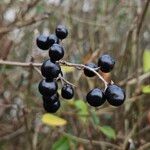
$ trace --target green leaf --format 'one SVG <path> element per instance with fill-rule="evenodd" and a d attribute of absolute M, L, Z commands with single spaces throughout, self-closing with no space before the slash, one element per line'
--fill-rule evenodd
<path fill-rule="evenodd" d="M 115 131 L 112 127 L 108 126 L 100 126 L 99 128 L 102 133 L 107 137 L 111 139 L 116 139 L 116 135 Z"/>
<path fill-rule="evenodd" d="M 146 94 L 149 94 L 150 92 L 150 85 L 147 85 L 142 87 L 142 92 Z"/>
<path fill-rule="evenodd" d="M 53 144 L 52 149 L 53 150 L 69 150 L 70 149 L 69 144 L 68 138 L 64 137 L 62 137 L 59 139 Z"/>
<path fill-rule="evenodd" d="M 42 121 L 43 123 L 48 125 L 51 126 L 62 126 L 66 125 L 67 121 L 57 116 L 53 115 L 49 113 L 47 113 L 42 116 Z"/>
<path fill-rule="evenodd" d="M 92 113 L 92 120 L 95 125 L 99 125 L 100 123 L 99 117 L 97 115 L 95 111 L 90 112 Z"/>
<path fill-rule="evenodd" d="M 87 117 L 88 113 L 89 114 L 87 105 L 85 103 L 83 100 L 76 100 L 75 103 L 75 105 L 78 111 L 78 116 L 79 114 L 80 118 L 84 123 L 86 121 Z"/>
<path fill-rule="evenodd" d="M 144 72 L 146 72 L 150 71 L 150 50 L 145 50 L 143 56 L 143 68 Z"/>

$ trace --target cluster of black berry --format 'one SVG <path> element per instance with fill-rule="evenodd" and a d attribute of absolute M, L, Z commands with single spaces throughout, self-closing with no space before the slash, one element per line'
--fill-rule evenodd
<path fill-rule="evenodd" d="M 68 33 L 68 31 L 65 26 L 61 25 L 58 25 L 56 29 L 54 34 L 48 35 L 50 36 L 40 35 L 37 39 L 37 45 L 40 49 L 45 50 L 49 50 L 49 56 L 50 58 L 48 60 L 44 61 L 41 67 L 41 72 L 44 78 L 39 84 L 39 92 L 42 94 L 43 98 L 43 103 L 44 109 L 48 112 L 52 113 L 56 112 L 59 108 L 60 106 L 59 95 L 57 91 L 58 89 L 58 85 L 56 81 L 56 79 L 59 75 L 63 75 L 61 68 L 58 62 L 59 60 L 63 58 L 64 54 L 64 49 L 60 41 L 67 37 Z M 125 97 L 125 93 L 123 89 L 118 86 L 114 84 L 107 84 L 104 91 L 98 88 L 93 89 L 87 94 L 86 99 L 88 103 L 92 106 L 96 107 L 100 106 L 107 100 L 111 105 L 115 106 L 119 106 L 124 103 Z M 84 74 L 88 77 L 92 77 L 96 75 L 96 73 L 94 73 L 100 70 L 105 73 L 107 73 L 111 71 L 114 67 L 115 63 L 114 59 L 112 57 L 108 55 L 103 55 L 99 57 L 98 61 L 98 65 L 91 63 L 85 64 L 84 70 Z M 69 84 L 64 83 L 62 87 L 61 92 L 61 96 L 66 99 L 71 99 L 74 95 L 74 91 L 73 87 Z"/>
<path fill-rule="evenodd" d="M 59 75 L 63 75 L 62 74 L 61 68 L 57 62 L 58 61 L 63 58 L 64 54 L 64 49 L 62 45 L 61 46 L 60 41 L 67 37 L 68 33 L 68 31 L 65 26 L 61 25 L 58 25 L 55 31 L 55 34 L 51 34 L 48 36 L 42 35 L 38 36 L 36 42 L 38 47 L 42 50 L 49 50 L 49 59 L 44 61 L 41 67 L 41 73 L 44 78 L 46 78 L 39 82 L 39 91 L 41 94 L 43 98 L 43 106 L 46 111 L 51 113 L 55 113 L 59 108 L 60 106 L 59 95 L 57 91 L 58 89 L 58 85 L 56 81 L 56 79 Z M 74 90 L 72 86 L 68 84 L 64 84 L 61 90 L 61 96 L 66 99 L 70 99 L 72 98 L 74 94 Z"/>
<path fill-rule="evenodd" d="M 123 89 L 118 86 L 114 84 L 108 84 L 105 90 L 106 91 L 100 90 L 102 89 L 96 88 L 92 89 L 87 95 L 86 98 L 87 102 L 92 106 L 97 107 L 102 105 L 107 100 L 111 105 L 115 106 L 119 106 L 124 103 L 125 97 L 125 93 Z M 98 61 L 98 65 L 97 65 L 93 63 L 86 64 L 86 66 L 87 66 L 94 69 L 96 71 L 98 71 L 100 69 L 102 72 L 107 73 L 111 71 L 114 67 L 115 63 L 115 61 L 111 56 L 107 55 L 103 55 L 99 57 Z M 96 74 L 89 70 L 90 69 L 85 68 L 84 70 L 84 74 L 89 77 L 92 77 L 96 75 Z"/>

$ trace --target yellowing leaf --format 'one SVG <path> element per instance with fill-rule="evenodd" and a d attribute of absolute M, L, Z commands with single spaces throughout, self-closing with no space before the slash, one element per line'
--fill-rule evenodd
<path fill-rule="evenodd" d="M 66 124 L 67 122 L 67 121 L 57 116 L 47 113 L 42 116 L 42 121 L 43 123 L 48 125 L 51 126 L 62 126 Z"/>
<path fill-rule="evenodd" d="M 144 72 L 146 72 L 150 71 L 150 50 L 145 50 L 143 56 L 143 66 Z"/>
<path fill-rule="evenodd" d="M 62 66 L 61 68 L 62 72 L 67 73 L 73 72 L 75 69 L 74 67 Z"/>
<path fill-rule="evenodd" d="M 146 94 L 150 94 L 150 85 L 147 85 L 142 87 L 142 92 Z"/>

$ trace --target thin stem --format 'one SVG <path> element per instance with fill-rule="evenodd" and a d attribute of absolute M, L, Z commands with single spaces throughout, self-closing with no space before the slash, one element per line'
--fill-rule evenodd
<path fill-rule="evenodd" d="M 56 79 L 59 80 L 59 79 L 65 83 L 70 85 L 74 87 L 78 87 L 77 86 L 66 80 L 64 77 L 60 76 Z"/>
<path fill-rule="evenodd" d="M 109 147 L 111 147 L 117 150 L 121 150 L 121 147 L 111 143 L 103 141 L 97 141 L 93 140 L 91 141 L 88 139 L 81 138 L 76 136 L 74 136 L 63 131 L 59 131 L 62 135 L 69 138 L 70 139 L 71 139 L 80 143 L 86 144 L 90 144 L 92 142 L 93 145 L 97 145 L 102 146 L 103 145 Z"/>
<path fill-rule="evenodd" d="M 106 89 L 108 84 L 106 80 L 105 82 L 105 79 L 94 69 L 82 64 L 78 64 L 72 63 L 62 60 L 61 60 L 57 62 L 59 63 L 59 64 L 63 66 L 64 64 L 64 66 L 73 67 L 77 69 L 81 69 L 80 70 L 85 68 L 91 71 L 96 74 L 99 78 L 101 80 L 104 82 L 105 88 Z M 43 64 L 39 63 L 25 62 L 26 63 L 20 62 L 16 62 L 8 61 L 0 60 L 0 65 L 6 65 L 13 66 L 28 67 L 32 66 L 35 67 L 39 67 Z M 64 80 L 64 77 L 63 80 L 65 81 L 67 80 Z"/>
<path fill-rule="evenodd" d="M 149 142 L 145 144 L 138 148 L 140 149 L 137 150 L 145 150 L 149 148 L 150 148 L 150 142 Z"/>
<path fill-rule="evenodd" d="M 143 9 L 143 11 L 140 17 L 140 19 L 137 26 L 137 36 L 139 36 L 143 23 L 146 16 L 146 15 L 150 1 L 150 0 L 147 0 Z"/>
<path fill-rule="evenodd" d="M 122 146 L 122 150 L 126 150 L 127 145 L 130 138 L 131 139 L 135 134 L 136 130 L 141 122 L 143 118 L 144 118 L 148 111 L 145 111 L 147 112 L 143 112 L 145 113 L 140 116 L 139 117 L 137 121 L 138 122 L 135 122 L 133 127 L 129 133 L 128 134 L 127 136 L 126 134 L 126 139 L 125 137 L 124 142 Z"/>
<path fill-rule="evenodd" d="M 11 133 L 0 137 L 0 142 L 7 141 L 8 141 L 15 138 L 16 137 L 24 133 L 25 133 L 25 128 L 26 127 L 22 126 L 15 131 Z"/>
<path fill-rule="evenodd" d="M 34 67 L 33 67 L 36 72 L 42 77 L 44 78 L 42 75 L 40 70 L 38 69 L 40 68 Z"/>
<path fill-rule="evenodd" d="M 33 66 L 36 71 L 37 71 L 39 75 L 41 75 L 40 70 L 37 68 L 39 67 L 43 64 L 42 63 L 38 63 L 24 62 L 20 62 L 8 61 L 0 60 L 0 65 L 13 66 L 24 67 L 28 67 Z M 127 83 L 126 80 L 123 80 L 119 82 L 119 85 L 122 86 L 126 84 L 127 84 L 131 85 L 136 83 L 137 79 L 136 81 L 136 78 L 130 78 L 132 79 L 128 79 Z M 81 67 L 80 65 L 82 64 L 76 64 L 65 62 L 64 66 L 65 65 L 69 67 L 75 67 L 76 69 L 80 69 L 81 71 Z M 140 76 L 139 78 L 140 82 L 150 77 L 150 73 L 148 72 L 149 73 L 145 73 L 141 75 Z M 94 71 L 92 72 L 96 73 L 96 75 L 98 74 L 98 76 L 102 76 L 100 75 L 96 72 L 96 71 L 88 67 L 89 70 Z M 59 61 L 60 64 L 63 65 L 64 61 Z M 85 65 L 82 65 L 82 70 L 84 66 Z M 105 83 L 106 85 L 107 83 L 104 79 Z M 85 66 L 86 67 L 87 69 L 87 66 Z"/>
<path fill-rule="evenodd" d="M 25 62 L 20 62 L 8 61 L 0 60 L 0 65 L 14 66 L 27 67 L 33 66 L 35 67 L 39 67 L 43 64 L 39 63 Z"/>
<path fill-rule="evenodd" d="M 96 71 L 94 70 L 96 69 L 94 69 L 82 64 L 78 64 L 70 63 L 62 60 L 58 62 L 62 65 L 64 65 L 77 68 L 78 69 L 84 69 L 85 68 L 91 71 L 96 74 L 99 78 L 100 79 L 104 82 L 105 88 L 106 89 L 108 84 L 106 80 L 105 82 L 105 79 Z"/>
<path fill-rule="evenodd" d="M 34 24 L 43 20 L 45 20 L 49 18 L 51 14 L 47 15 L 49 14 L 45 14 L 41 16 L 35 16 L 30 19 L 16 22 L 15 25 L 11 26 L 8 26 L 0 28 L 0 35 L 6 34 L 7 33 L 15 29 L 16 28 L 18 28 L 19 29 L 24 27 L 27 26 Z"/>

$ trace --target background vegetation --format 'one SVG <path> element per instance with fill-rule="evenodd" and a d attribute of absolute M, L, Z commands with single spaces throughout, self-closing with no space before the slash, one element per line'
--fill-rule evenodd
<path fill-rule="evenodd" d="M 138 150 L 150 150 L 150 67 L 150 11 L 149 6 L 150 0 L 54 0 L 0 0 L 0 81 L 0 150 L 78 150 L 86 150 L 90 149 L 99 150 Z M 65 78 L 77 86 L 75 98 L 69 102 L 65 100 L 61 99 L 62 108 L 48 121 L 50 126 L 44 124 L 41 120 L 42 115 L 45 113 L 42 106 L 42 100 L 37 88 L 41 77 L 37 71 L 37 68 L 27 64 L 35 62 L 41 63 L 44 59 L 48 58 L 48 54 L 36 48 L 35 39 L 41 33 L 49 34 L 54 32 L 55 28 L 59 24 L 65 24 L 69 30 L 69 35 L 67 39 L 62 42 L 66 50 L 64 60 L 74 63 L 82 63 L 93 62 L 97 63 L 97 59 L 102 53 L 107 53 L 113 56 L 116 60 L 116 65 L 111 74 L 102 74 L 104 78 L 108 81 L 112 80 L 121 86 L 126 89 L 126 101 L 124 105 L 118 108 L 111 107 L 107 102 L 101 107 L 95 110 L 85 102 L 86 93 L 91 89 L 95 87 L 103 87 L 103 83 L 96 77 L 91 79 L 84 77 L 83 72 L 70 68 L 64 68 Z M 57 127 L 51 125 L 52 119 L 56 120 L 56 124 L 60 124 L 66 119 L 67 125 Z M 14 62 L 24 62 L 20 65 Z M 54 117 L 59 116 L 59 118 Z"/>

